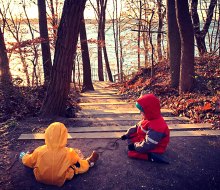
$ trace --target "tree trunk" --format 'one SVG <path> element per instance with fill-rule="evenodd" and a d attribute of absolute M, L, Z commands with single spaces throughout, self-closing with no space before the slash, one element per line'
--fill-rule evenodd
<path fill-rule="evenodd" d="M 56 41 L 57 31 L 57 23 L 58 25 L 57 17 L 56 13 L 55 13 L 53 0 L 50 0 L 51 9 L 52 19 L 53 34 L 54 40 L 54 45 Z M 56 6 L 58 6 L 57 3 Z"/>
<path fill-rule="evenodd" d="M 108 72 L 108 77 L 110 82 L 113 82 L 113 79 L 111 71 L 109 62 L 107 52 L 106 46 L 103 47 L 103 52 L 106 66 L 107 74 Z"/>
<path fill-rule="evenodd" d="M 211 0 L 207 15 L 207 17 L 203 28 L 200 32 L 200 23 L 199 16 L 197 10 L 198 4 L 198 0 L 192 0 L 191 4 L 192 12 L 191 10 L 191 15 L 193 22 L 193 24 L 194 32 L 197 44 L 198 50 L 200 55 L 207 53 L 207 50 L 205 41 L 205 37 L 207 33 L 212 20 L 213 14 L 214 9 L 217 3 L 217 0 Z"/>
<path fill-rule="evenodd" d="M 38 53 L 37 48 L 35 44 L 33 44 L 33 48 L 34 52 L 33 55 L 33 59 L 31 60 L 33 64 L 32 82 L 32 86 L 36 86 L 34 85 L 38 86 L 39 81 L 38 77 L 39 79 L 37 72 L 37 68 L 36 70 L 38 63 Z M 33 41 L 35 39 L 34 36 L 33 30 L 31 24 L 30 20 L 27 13 L 25 4 L 23 4 L 23 9 L 27 20 L 27 24 L 31 35 Z"/>
<path fill-rule="evenodd" d="M 189 11 L 188 2 L 188 0 L 176 0 L 176 8 L 177 22 L 179 27 L 181 42 L 181 57 L 180 82 L 179 89 L 180 93 L 191 91 L 193 87 L 194 83 L 194 38 L 193 27 Z"/>
<path fill-rule="evenodd" d="M 103 41 L 101 32 L 102 30 L 102 4 L 103 0 L 97 0 L 98 17 L 98 35 L 97 39 L 98 43 L 97 45 L 98 53 L 98 73 L 99 81 L 104 81 L 103 69 L 102 54 L 102 45 Z"/>
<path fill-rule="evenodd" d="M 120 76 L 120 82 L 123 82 L 124 80 L 123 64 L 124 61 L 123 56 L 123 49 L 121 37 L 121 28 L 119 24 L 119 40 L 120 54 L 120 73 L 119 78 Z"/>
<path fill-rule="evenodd" d="M 103 43 L 103 51 L 106 67 L 106 68 L 108 75 L 109 81 L 113 82 L 113 79 L 111 71 L 109 62 L 107 52 L 105 40 L 105 30 L 106 14 L 106 10 L 107 0 L 105 0 L 102 10 L 102 14 L 101 14 L 103 18 L 102 19 L 102 31 L 101 31 Z"/>
<path fill-rule="evenodd" d="M 1 105 L 5 111 L 10 113 L 12 111 L 13 107 L 11 104 L 11 103 L 10 99 L 14 92 L 14 88 L 11 79 L 12 81 L 12 79 L 9 66 L 9 62 L 6 49 L 3 33 L 2 32 L 0 27 L 0 88 L 2 92 L 2 95 L 4 99 L 3 103 L 4 105 L 5 106 Z"/>
<path fill-rule="evenodd" d="M 145 65 L 145 67 L 149 66 L 148 54 L 149 50 L 149 41 L 147 32 L 142 32 L 142 36 L 144 49 Z M 144 19 L 147 20 L 148 18 L 147 9 L 146 5 L 147 7 L 146 1 L 148 0 L 144 0 L 143 2 L 145 6 L 144 7 Z"/>
<path fill-rule="evenodd" d="M 148 31 L 149 39 L 151 47 L 151 76 L 153 79 L 154 73 L 154 47 L 152 39 L 151 26 L 152 28 L 152 20 L 154 15 L 154 11 L 153 10 L 149 21 L 149 27 Z"/>
<path fill-rule="evenodd" d="M 157 0 L 158 14 L 158 27 L 157 42 L 157 49 L 158 61 L 161 61 L 162 59 L 162 55 L 161 44 L 162 30 L 163 24 L 162 9 L 161 10 L 162 6 L 162 0 Z"/>
<path fill-rule="evenodd" d="M 23 72 L 24 72 L 26 77 L 27 85 L 30 86 L 30 78 L 28 70 L 28 66 L 26 62 L 24 52 L 22 50 L 22 43 L 21 39 L 22 35 L 20 35 L 20 27 L 21 21 L 19 19 L 15 18 L 12 15 L 12 13 L 9 9 L 9 13 L 10 17 L 9 19 L 3 18 L 4 21 L 7 26 L 7 30 L 9 31 L 16 41 L 17 43 L 18 54 L 19 54 L 23 68 Z M 3 14 L 2 17 L 4 17 Z M 10 22 L 7 21 L 10 20 Z"/>
<path fill-rule="evenodd" d="M 51 79 L 48 87 L 47 94 L 41 109 L 41 114 L 45 116 L 63 115 L 65 110 L 65 105 L 67 101 L 68 95 L 70 88 L 71 77 L 74 57 L 75 59 L 78 38 L 81 21 L 83 13 L 85 6 L 86 0 L 65 0 L 64 4 L 63 11 L 60 23 L 58 30 L 57 40 L 55 48 L 54 63 L 52 69 L 51 75 Z"/>
<path fill-rule="evenodd" d="M 98 35 L 98 46 L 97 44 L 98 48 L 97 46 L 98 50 L 98 73 L 99 81 L 104 81 L 103 69 L 102 54 L 102 43 L 101 34 L 99 33 L 101 33 L 99 30 Z"/>
<path fill-rule="evenodd" d="M 120 73 L 119 64 L 119 47 L 118 43 L 119 41 L 118 22 L 119 24 L 118 19 L 118 0 L 113 0 L 113 19 L 112 17 L 113 27 L 114 40 L 115 48 L 114 46 L 116 58 L 117 67 L 117 71 L 118 75 Z"/>
<path fill-rule="evenodd" d="M 11 84 L 11 75 L 9 67 L 9 62 L 7 54 L 7 52 L 4 39 L 3 34 L 1 30 L 1 27 L 0 30 L 0 81 L 3 86 L 5 86 L 5 84 L 8 88 L 8 84 Z"/>
<path fill-rule="evenodd" d="M 180 87 L 179 86 L 180 69 L 181 49 L 181 44 L 179 31 L 177 23 L 175 8 L 175 0 L 167 0 L 167 25 L 168 30 L 167 34 L 168 40 L 168 51 L 170 68 L 171 78 L 171 87 L 176 88 Z"/>
<path fill-rule="evenodd" d="M 91 69 L 89 53 L 87 39 L 86 29 L 85 24 L 84 16 L 83 16 L 80 27 L 80 34 L 81 50 L 82 54 L 83 70 L 83 82 L 82 91 L 80 92 L 84 92 L 90 90 L 94 90 L 93 83 L 92 85 Z"/>
<path fill-rule="evenodd" d="M 140 68 L 140 38 L 141 26 L 142 12 L 142 4 L 141 0 L 139 0 L 139 15 L 138 30 L 138 68 Z"/>
<path fill-rule="evenodd" d="M 50 75 L 52 66 L 51 57 L 49 41 L 48 32 L 47 24 L 46 7 L 45 0 L 38 0 L 38 5 L 39 17 L 39 21 L 40 35 L 41 39 L 42 57 L 43 61 L 44 77 L 45 81 L 44 84 L 47 85 L 48 85 L 50 79 Z"/>
<path fill-rule="evenodd" d="M 25 59 L 25 55 L 23 55 L 21 47 L 21 44 L 20 46 L 21 42 L 20 41 L 16 41 L 19 43 L 18 50 L 19 55 L 21 60 L 21 62 L 23 66 L 23 72 L 25 73 L 26 77 L 27 85 L 30 86 L 30 76 L 29 75 L 28 66 Z"/>

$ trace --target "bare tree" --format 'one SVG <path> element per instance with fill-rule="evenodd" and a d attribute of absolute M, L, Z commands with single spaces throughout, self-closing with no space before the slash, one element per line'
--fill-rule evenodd
<path fill-rule="evenodd" d="M 98 27 L 98 34 L 97 38 L 98 44 L 97 43 L 98 53 L 98 71 L 99 81 L 104 81 L 103 69 L 102 52 L 103 39 L 102 38 L 103 22 L 102 23 L 103 14 L 102 16 L 103 12 L 103 8 L 104 8 L 103 6 L 104 0 L 96 0 L 97 4 Z"/>
<path fill-rule="evenodd" d="M 84 92 L 90 90 L 94 90 L 93 83 L 92 85 L 91 69 L 89 53 L 88 46 L 86 30 L 84 16 L 83 17 L 81 23 L 80 30 L 80 34 L 81 50 L 82 54 L 83 70 L 83 81 L 82 92 Z"/>
<path fill-rule="evenodd" d="M 76 53 L 77 44 L 80 27 L 82 17 L 85 6 L 86 0 L 65 0 L 64 4 L 63 11 L 60 23 L 58 30 L 57 40 L 56 44 L 55 49 L 54 61 L 51 74 L 51 79 L 48 87 L 47 94 L 41 109 L 41 115 L 64 115 L 65 105 L 67 101 L 68 95 L 70 88 L 71 77 L 73 65 L 73 61 L 75 57 Z"/>
<path fill-rule="evenodd" d="M 52 32 L 53 30 L 52 35 L 53 37 L 52 48 L 56 47 L 55 46 L 56 41 L 57 37 L 57 31 L 61 15 L 60 14 L 62 10 L 61 9 L 63 6 L 63 2 L 59 0 L 46 0 L 48 7 L 50 11 L 50 15 L 48 12 L 47 14 L 49 18 L 49 22 L 52 27 Z"/>
<path fill-rule="evenodd" d="M 42 53 L 43 65 L 44 73 L 45 85 L 48 85 L 50 79 L 50 75 L 52 66 L 51 56 L 50 49 L 48 33 L 47 21 L 46 10 L 46 5 L 45 0 L 38 0 L 38 6 L 39 16 L 39 20 L 40 36 L 42 41 L 41 42 Z"/>
<path fill-rule="evenodd" d="M 162 6 L 162 0 L 157 0 L 158 21 L 158 27 L 157 42 L 157 50 L 158 60 L 159 62 L 162 58 L 161 42 L 162 34 L 163 21 Z"/>
<path fill-rule="evenodd" d="M 52 16 L 52 24 L 51 22 L 53 29 L 54 43 L 56 42 L 57 30 L 58 23 L 57 12 L 55 12 L 54 4 L 53 0 L 50 0 L 50 8 Z M 57 1 L 55 6 L 57 7 L 58 2 Z"/>
<path fill-rule="evenodd" d="M 2 98 L 4 98 L 3 105 L 0 107 L 5 107 L 5 109 L 9 112 L 11 112 L 12 107 L 10 99 L 14 91 L 14 88 L 12 83 L 12 79 L 9 66 L 9 62 L 6 49 L 4 38 L 3 34 L 0 26 L 0 87 L 2 94 Z"/>
<path fill-rule="evenodd" d="M 108 57 L 107 52 L 106 45 L 105 34 L 105 30 L 106 16 L 106 12 L 107 0 L 106 0 L 102 3 L 104 3 L 103 6 L 101 15 L 102 19 L 102 28 L 101 26 L 102 30 L 101 32 L 103 44 L 102 49 L 103 47 L 103 50 L 104 58 L 107 72 L 109 80 L 109 81 L 113 82 L 112 74 L 111 71 Z"/>
<path fill-rule="evenodd" d="M 8 88 L 8 85 L 12 85 L 11 80 L 11 75 L 9 67 L 9 62 L 7 54 L 7 52 L 6 48 L 3 34 L 1 28 L 0 29 L 0 81 L 2 85 L 3 86 L 7 88 Z"/>
<path fill-rule="evenodd" d="M 177 88 L 179 87 L 180 69 L 181 49 L 181 43 L 178 25 L 177 22 L 176 14 L 175 9 L 175 0 L 168 0 L 166 1 L 167 5 L 167 25 L 168 32 L 167 36 L 168 38 L 168 48 L 169 60 L 171 79 L 171 87 Z"/>
<path fill-rule="evenodd" d="M 194 83 L 194 38 L 193 27 L 189 11 L 188 0 L 175 0 L 177 21 L 180 33 L 181 43 L 181 57 L 180 80 L 179 89 L 180 93 L 190 91 L 192 90 Z"/>
<path fill-rule="evenodd" d="M 106 63 L 106 68 L 109 80 L 112 81 L 113 81 L 112 75 L 111 71 L 108 57 L 107 52 L 105 40 L 105 30 L 106 14 L 107 0 L 96 0 L 97 8 L 93 5 L 91 1 L 90 2 L 97 16 L 98 26 L 97 46 L 98 52 L 98 76 L 100 81 L 104 81 L 103 66 L 103 60 L 102 56 L 104 55 L 105 65 Z M 102 55 L 102 51 L 103 49 L 103 53 Z M 114 25 L 113 26 L 114 28 Z"/>
<path fill-rule="evenodd" d="M 119 43 L 119 32 L 118 30 L 119 26 L 118 28 L 119 23 L 118 12 L 118 0 L 113 0 L 113 16 L 112 20 L 113 26 L 114 42 L 115 46 L 114 46 L 116 58 L 117 68 L 118 75 L 120 73 L 119 66 L 119 46 L 118 41 Z"/>
<path fill-rule="evenodd" d="M 192 8 L 191 15 L 192 16 L 194 32 L 197 44 L 197 45 L 200 55 L 202 55 L 207 52 L 206 44 L 205 42 L 205 38 L 212 20 L 213 14 L 214 9 L 217 3 L 217 0 L 212 0 L 210 1 L 210 5 L 208 11 L 206 20 L 202 30 L 200 30 L 200 23 L 199 16 L 197 10 L 198 4 L 198 0 L 192 0 L 191 7 Z"/>
<path fill-rule="evenodd" d="M 122 32 L 125 32 L 126 30 L 130 30 L 130 27 L 129 29 L 127 28 L 128 20 L 127 22 L 125 17 L 124 19 L 122 15 L 123 0 L 122 1 L 114 0 L 113 3 L 113 10 L 112 16 L 113 14 L 112 21 L 113 25 L 114 43 L 115 56 L 116 56 L 117 73 L 118 79 L 119 81 L 123 81 L 124 75 L 123 69 L 124 57 L 124 50 L 123 52 L 125 41 L 124 43 Z M 117 7 L 121 7 L 120 11 Z M 120 6 L 119 6 L 119 2 L 120 2 Z"/>
<path fill-rule="evenodd" d="M 145 63 L 145 67 L 149 66 L 148 65 L 148 60 L 149 44 L 149 40 L 147 32 L 142 32 L 143 42 L 144 49 Z M 147 8 L 148 4 L 147 0 L 144 0 L 144 18 L 143 18 L 146 22 L 148 19 L 148 14 L 149 16 Z"/>
<path fill-rule="evenodd" d="M 122 17 L 122 13 L 123 1 L 114 0 L 113 3 L 113 14 L 112 21 L 113 25 L 114 43 L 115 56 L 116 56 L 117 73 L 118 79 L 119 81 L 123 81 L 124 75 L 123 68 L 124 58 L 124 54 L 123 50 L 124 46 L 122 38 L 123 38 L 122 33 L 124 31 L 126 31 L 126 27 L 127 21 L 124 20 L 126 19 Z M 118 9 L 119 5 L 119 1 L 120 3 L 121 10 Z M 130 31 L 130 28 L 129 29 Z"/>
<path fill-rule="evenodd" d="M 140 38 L 141 34 L 141 28 L 142 22 L 141 24 L 142 16 L 142 2 L 143 1 L 139 0 L 139 11 L 138 26 L 138 68 L 140 68 L 140 42 L 141 42 Z"/>
<path fill-rule="evenodd" d="M 38 86 L 39 78 L 37 72 L 38 59 L 39 55 L 38 57 L 38 52 L 37 45 L 34 42 L 32 48 L 33 50 L 33 54 L 32 58 L 33 57 L 31 61 L 32 61 L 33 65 L 32 83 L 32 85 L 33 87 L 36 83 L 36 86 Z M 23 5 L 22 4 L 24 12 L 24 13 L 26 17 L 27 23 L 27 25 L 29 29 L 31 36 L 33 42 L 35 41 L 34 34 L 31 24 L 31 22 L 27 14 L 26 8 L 26 4 L 25 1 L 22 1 Z M 34 82 L 35 80 L 35 84 Z"/>
<path fill-rule="evenodd" d="M 154 48 L 153 41 L 152 37 L 153 39 L 152 34 L 153 34 L 151 30 L 152 25 L 152 21 L 154 14 L 154 10 L 152 10 L 151 16 L 149 22 L 149 26 L 148 31 L 149 39 L 151 47 L 151 77 L 155 76 L 154 75 Z"/>
<path fill-rule="evenodd" d="M 21 24 L 22 16 L 23 15 L 19 14 L 19 17 L 14 17 L 12 12 L 9 8 L 8 10 L 9 16 L 10 16 L 8 20 L 6 17 L 3 19 L 5 22 L 6 30 L 10 32 L 13 37 L 16 41 L 16 42 L 11 49 L 17 53 L 18 53 L 19 56 L 23 67 L 23 71 L 25 74 L 27 85 L 30 86 L 30 78 L 28 69 L 28 65 L 27 65 L 25 57 L 25 53 L 23 50 L 23 49 L 25 46 L 23 42 L 22 41 L 22 29 Z"/>

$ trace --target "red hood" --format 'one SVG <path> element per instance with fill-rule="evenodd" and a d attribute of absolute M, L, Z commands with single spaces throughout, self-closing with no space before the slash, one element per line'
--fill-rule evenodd
<path fill-rule="evenodd" d="M 137 101 L 139 105 L 140 104 L 144 111 L 145 117 L 145 119 L 150 120 L 152 120 L 157 119 L 161 117 L 160 108 L 160 104 L 159 99 L 152 94 L 142 95 Z"/>

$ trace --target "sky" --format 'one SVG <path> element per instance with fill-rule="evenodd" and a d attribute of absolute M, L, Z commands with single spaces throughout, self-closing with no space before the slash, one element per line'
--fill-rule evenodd
<path fill-rule="evenodd" d="M 28 17 L 32 19 L 34 18 L 38 18 L 38 8 L 36 4 L 35 6 L 32 2 L 30 7 L 28 4 L 26 9 L 28 16 Z M 86 19 L 90 18 L 95 19 L 95 16 L 93 8 L 90 5 L 89 7 L 90 3 L 89 0 L 87 0 L 86 7 L 84 13 L 84 15 Z M 17 14 L 19 14 L 19 12 L 23 12 L 23 9 L 21 5 L 16 5 L 14 2 L 14 6 L 11 6 L 12 10 L 13 14 L 14 12 L 14 17 Z M 112 0 L 107 1 L 109 2 L 107 7 L 111 10 L 113 6 L 112 4 Z M 92 4 L 93 2 L 96 7 L 96 0 L 91 0 Z M 107 17 L 108 19 L 108 14 Z"/>

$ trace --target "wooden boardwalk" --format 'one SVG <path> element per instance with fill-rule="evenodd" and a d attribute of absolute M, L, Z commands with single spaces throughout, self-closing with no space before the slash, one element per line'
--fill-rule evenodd
<path fill-rule="evenodd" d="M 69 139 L 74 138 L 88 138 L 95 139 L 118 138 L 131 126 L 138 122 L 141 118 L 139 111 L 135 107 L 135 102 L 128 102 L 127 103 L 125 99 L 121 99 L 120 95 L 117 94 L 118 90 L 108 87 L 110 83 L 106 82 L 95 82 L 94 85 L 95 91 L 88 92 L 82 93 L 80 97 L 81 101 L 79 105 L 82 109 L 77 114 L 77 118 L 67 119 L 68 123 Z M 176 117 L 172 116 L 171 110 L 166 109 L 162 109 L 161 111 L 164 118 L 168 124 L 171 131 L 171 137 L 190 136 L 188 137 L 197 136 L 220 136 L 220 130 L 211 130 L 211 124 L 207 123 L 199 124 L 190 124 L 188 118 L 184 117 Z M 21 134 L 20 139 L 44 139 L 44 133 L 37 133 L 35 134 Z"/>

